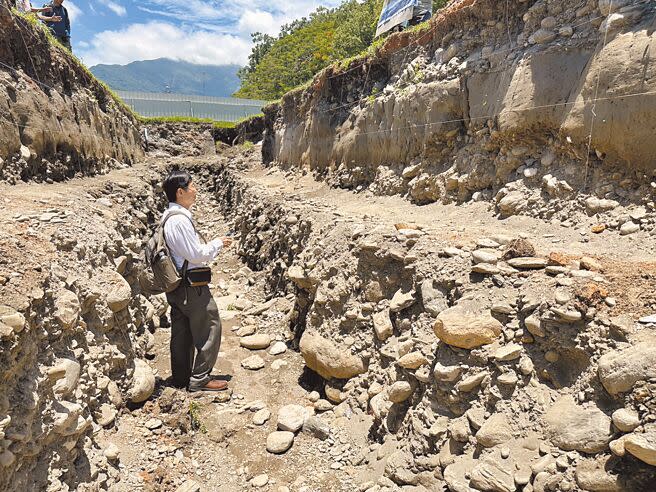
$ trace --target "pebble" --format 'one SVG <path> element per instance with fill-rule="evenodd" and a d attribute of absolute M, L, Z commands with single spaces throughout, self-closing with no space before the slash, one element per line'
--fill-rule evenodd
<path fill-rule="evenodd" d="M 279 341 L 279 342 L 274 343 L 270 350 L 269 351 L 270 355 L 279 355 L 285 353 L 287 350 L 287 345 L 283 342 Z"/>
<path fill-rule="evenodd" d="M 267 474 L 261 474 L 256 476 L 251 480 L 251 484 L 255 487 L 259 488 L 263 487 L 267 485 L 269 481 L 269 478 Z"/>
<path fill-rule="evenodd" d="M 267 437 L 266 446 L 267 451 L 274 454 L 280 454 L 284 453 L 291 448 L 294 441 L 294 433 L 287 431 L 274 431 Z"/>
<path fill-rule="evenodd" d="M 270 410 L 266 409 L 262 409 L 258 411 L 253 415 L 253 423 L 256 425 L 262 425 L 267 422 L 270 418 L 271 414 Z"/>
<path fill-rule="evenodd" d="M 118 447 L 114 444 L 110 443 L 107 448 L 103 451 L 103 455 L 110 461 L 117 461 L 119 458 L 119 451 Z"/>
<path fill-rule="evenodd" d="M 144 424 L 146 428 L 150 430 L 154 430 L 161 427 L 164 423 L 159 419 L 155 418 L 151 418 Z"/>
<path fill-rule="evenodd" d="M 620 235 L 629 235 L 634 233 L 640 230 L 640 225 L 635 223 L 631 221 L 628 221 L 623 224 L 620 228 Z"/>

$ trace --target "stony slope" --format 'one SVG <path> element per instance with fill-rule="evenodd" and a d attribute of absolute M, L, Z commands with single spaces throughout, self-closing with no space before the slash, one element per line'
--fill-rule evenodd
<path fill-rule="evenodd" d="M 0 4 L 0 28 L 3 34 L 0 40 L 0 101 L 0 179 L 11 182 L 18 179 L 59 180 L 79 173 L 92 174 L 133 163 L 143 155 L 138 123 L 130 112 L 116 102 L 105 88 L 89 73 L 60 48 L 49 43 L 44 32 L 11 12 L 8 7 L 12 2 L 3 0 Z"/>

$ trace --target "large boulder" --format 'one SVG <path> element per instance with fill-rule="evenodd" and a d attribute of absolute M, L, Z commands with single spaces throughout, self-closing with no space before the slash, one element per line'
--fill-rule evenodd
<path fill-rule="evenodd" d="M 498 338 L 502 331 L 502 324 L 489 314 L 477 314 L 465 311 L 461 308 L 456 306 L 448 309 L 439 314 L 434 325 L 434 332 L 438 338 L 449 345 L 465 349 L 473 349 L 493 342 Z"/>
<path fill-rule="evenodd" d="M 325 378 L 347 379 L 366 372 L 366 368 L 365 364 L 361 358 L 350 353 L 348 349 L 344 347 L 339 347 L 338 345 L 315 332 L 310 332 L 306 331 L 301 338 L 300 345 L 300 350 L 307 366 Z"/>
<path fill-rule="evenodd" d="M 592 404 L 587 407 L 577 405 L 572 396 L 568 395 L 558 399 L 546 413 L 544 419 L 548 428 L 548 433 L 553 443 L 560 448 L 567 451 L 575 450 L 587 453 L 597 453 L 605 450 L 612 437 L 611 419 L 598 408 Z"/>
<path fill-rule="evenodd" d="M 598 371 L 599 377 L 606 390 L 611 394 L 616 394 L 629 391 L 637 381 L 656 377 L 656 337 L 651 337 L 651 339 L 643 341 L 625 349 L 608 353 L 599 358 Z"/>

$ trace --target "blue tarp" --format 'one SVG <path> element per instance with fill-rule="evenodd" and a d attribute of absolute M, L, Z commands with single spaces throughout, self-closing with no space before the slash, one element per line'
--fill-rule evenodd
<path fill-rule="evenodd" d="M 378 36 L 400 24 L 411 19 L 413 15 L 414 8 L 419 5 L 419 0 L 385 0 L 377 26 L 376 36 Z"/>

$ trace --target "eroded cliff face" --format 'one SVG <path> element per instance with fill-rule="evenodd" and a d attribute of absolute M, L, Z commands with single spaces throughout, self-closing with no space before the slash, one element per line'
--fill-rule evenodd
<path fill-rule="evenodd" d="M 510 1 L 466 0 L 456 2 L 430 22 L 430 30 L 394 35 L 366 61 L 353 62 L 348 70 L 328 69 L 317 76 L 309 88 L 286 95 L 280 104 L 266 108 L 267 132 L 263 152 L 265 160 L 289 167 L 302 167 L 325 177 L 334 184 L 350 188 L 367 187 L 376 194 L 406 194 L 415 204 L 492 199 L 502 215 L 521 213 L 565 220 L 577 212 L 600 213 L 597 206 L 588 207 L 586 200 L 608 199 L 627 204 L 642 204 L 653 210 L 650 196 L 656 169 L 652 157 L 655 151 L 656 66 L 649 59 L 655 47 L 653 3 L 642 1 Z"/>
<path fill-rule="evenodd" d="M 11 182 L 21 179 L 50 180 L 57 181 L 77 174 L 94 174 L 133 163 L 143 155 L 138 123 L 130 112 L 115 101 L 107 90 L 61 48 L 50 44 L 42 31 L 35 28 L 26 20 L 13 14 L 8 7 L 10 2 L 1 2 L 0 7 L 0 28 L 2 35 L 0 42 L 0 103 L 0 179 Z"/>

